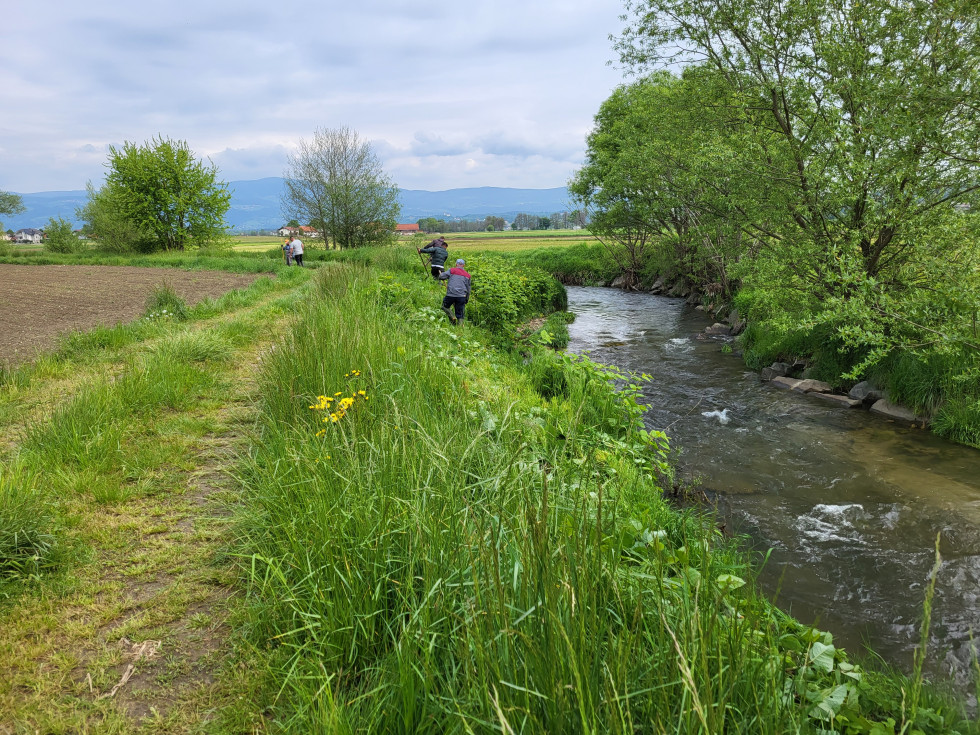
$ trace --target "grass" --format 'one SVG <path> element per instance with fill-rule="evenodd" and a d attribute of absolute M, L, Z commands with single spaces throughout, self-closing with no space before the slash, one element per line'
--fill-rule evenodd
<path fill-rule="evenodd" d="M 72 337 L 56 354 L 20 368 L 0 391 L 0 423 L 9 442 L 0 458 L 0 648 L 0 731 L 84 732 L 185 732 L 224 723 L 225 731 L 253 730 L 261 720 L 261 698 L 254 694 L 255 678 L 243 671 L 230 634 L 230 619 L 235 615 L 234 576 L 221 547 L 228 542 L 222 503 L 233 503 L 227 470 L 250 425 L 254 367 L 258 355 L 276 335 L 267 325 L 287 319 L 312 273 L 296 271 L 275 280 L 261 279 L 245 290 L 188 310 L 187 322 L 165 317 Z M 136 659 L 133 651 L 146 642 L 159 642 L 158 656 Z M 113 689 L 130 663 L 136 667 L 129 681 L 112 697 L 96 697 Z"/>

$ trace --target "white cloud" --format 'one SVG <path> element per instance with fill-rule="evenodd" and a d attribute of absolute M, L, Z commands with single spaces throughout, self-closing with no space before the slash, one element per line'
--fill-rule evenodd
<path fill-rule="evenodd" d="M 147 140 L 158 134 L 186 140 L 196 153 L 211 157 L 227 180 L 281 175 L 287 152 L 318 127 L 350 126 L 376 145 L 389 173 L 404 188 L 440 189 L 481 185 L 539 187 L 562 186 L 580 162 L 593 115 L 621 77 L 604 63 L 613 55 L 607 35 L 619 32 L 621 8 L 608 0 L 541 0 L 535 3 L 479 0 L 468 4 L 439 0 L 367 0 L 358 4 L 331 0 L 319 5 L 290 0 L 274 4 L 176 1 L 168 4 L 131 3 L 127 0 L 92 0 L 85 4 L 53 0 L 15 4 L 0 31 L 0 86 L 19 112 L 0 117 L 0 188 L 22 192 L 81 188 L 87 180 L 101 181 L 107 145 Z M 20 38 L 42 39 L 25 47 Z"/>

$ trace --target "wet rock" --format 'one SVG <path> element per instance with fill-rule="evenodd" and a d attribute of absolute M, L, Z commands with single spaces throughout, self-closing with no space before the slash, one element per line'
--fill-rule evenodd
<path fill-rule="evenodd" d="M 650 293 L 656 294 L 660 294 L 664 292 L 665 288 L 665 282 L 663 277 L 659 276 L 650 288 Z"/>
<path fill-rule="evenodd" d="M 705 312 L 705 307 L 703 304 L 699 304 L 694 307 L 697 311 Z"/>
<path fill-rule="evenodd" d="M 798 383 L 791 388 L 795 391 L 803 393 L 830 393 L 832 390 L 832 386 L 826 382 L 812 379 L 804 379 L 797 382 Z"/>
<path fill-rule="evenodd" d="M 785 376 L 777 376 L 770 381 L 770 385 L 782 389 L 795 389 L 796 386 L 803 381 Z"/>
<path fill-rule="evenodd" d="M 849 391 L 848 396 L 853 399 L 872 404 L 885 397 L 883 392 L 875 388 L 867 381 L 862 381 L 857 384 Z"/>
<path fill-rule="evenodd" d="M 914 424 L 926 424 L 928 420 L 917 415 L 908 408 L 890 402 L 886 399 L 880 399 L 871 406 L 870 411 L 889 419 L 905 423 Z"/>
<path fill-rule="evenodd" d="M 813 392 L 811 395 L 835 405 L 846 408 L 856 408 L 862 406 L 862 401 L 850 398 L 851 397 L 829 393 Z"/>
<path fill-rule="evenodd" d="M 775 362 L 770 366 L 763 369 L 760 374 L 760 377 L 763 382 L 768 382 L 777 377 L 782 377 L 788 375 L 791 370 L 791 366 L 786 363 L 779 362 Z"/>
<path fill-rule="evenodd" d="M 625 274 L 618 276 L 611 282 L 610 287 L 615 288 L 625 289 L 627 282 L 627 277 Z"/>
<path fill-rule="evenodd" d="M 673 287 L 669 289 L 667 295 L 674 297 L 687 297 L 690 293 L 690 288 L 686 280 L 682 278 L 673 285 Z"/>
<path fill-rule="evenodd" d="M 711 336 L 727 336 L 731 335 L 731 328 L 723 323 L 716 323 L 704 329 L 704 334 Z"/>

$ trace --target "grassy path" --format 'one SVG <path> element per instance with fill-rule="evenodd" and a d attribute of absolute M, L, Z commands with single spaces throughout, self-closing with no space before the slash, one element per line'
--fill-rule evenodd
<path fill-rule="evenodd" d="M 71 372 L 32 382 L 1 415 L 8 472 L 33 461 L 42 466 L 41 483 L 54 483 L 64 545 L 60 567 L 53 575 L 7 592 L 0 604 L 0 732 L 136 732 L 253 731 L 261 729 L 246 667 L 238 666 L 229 635 L 229 617 L 235 609 L 235 573 L 222 554 L 228 543 L 228 508 L 237 494 L 229 471 L 245 447 L 254 416 L 255 369 L 278 330 L 266 327 L 286 320 L 298 289 L 259 294 L 249 305 L 198 324 L 177 326 L 157 337 L 114 351 Z M 117 423 L 122 433 L 106 471 L 96 458 L 60 458 L 59 427 L 68 424 L 88 398 L 102 400 L 127 389 L 118 376 L 144 371 L 152 385 L 157 356 L 167 355 L 166 368 L 158 377 L 170 386 L 186 378 L 188 390 L 179 398 L 154 407 L 101 413 L 97 433 L 111 435 Z M 37 418 L 50 415 L 47 426 Z"/>

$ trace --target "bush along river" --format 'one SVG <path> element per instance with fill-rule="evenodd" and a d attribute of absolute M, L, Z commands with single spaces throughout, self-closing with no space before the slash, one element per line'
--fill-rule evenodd
<path fill-rule="evenodd" d="M 910 671 L 938 532 L 943 563 L 937 579 L 927 669 L 952 676 L 961 692 L 972 690 L 971 629 L 980 637 L 980 451 L 941 440 L 927 432 L 887 421 L 864 410 L 836 408 L 814 397 L 766 385 L 734 355 L 723 351 L 725 341 L 700 334 L 712 321 L 682 300 L 605 288 L 569 287 L 569 309 L 578 317 L 570 327 L 569 352 L 589 352 L 594 360 L 652 376 L 644 388 L 647 427 L 665 429 L 677 449 L 680 478 L 698 478 L 732 532 L 748 535 L 761 551 L 772 550 L 759 581 L 778 605 L 804 622 L 835 633 L 835 641 L 857 654 L 867 645 L 897 668 Z"/>

